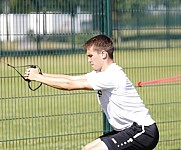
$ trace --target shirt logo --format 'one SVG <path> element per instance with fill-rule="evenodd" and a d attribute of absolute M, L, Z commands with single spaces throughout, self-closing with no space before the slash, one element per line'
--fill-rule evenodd
<path fill-rule="evenodd" d="M 97 91 L 98 97 L 101 97 L 102 95 L 102 91 L 100 90 Z"/>

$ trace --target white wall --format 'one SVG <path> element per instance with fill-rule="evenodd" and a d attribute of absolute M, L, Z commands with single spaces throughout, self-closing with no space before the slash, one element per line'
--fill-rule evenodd
<path fill-rule="evenodd" d="M 9 15 L 4 14 L 0 14 L 0 39 L 1 41 L 5 41 L 7 40 L 12 41 L 20 39 L 24 37 L 31 31 L 31 33 L 38 34 L 54 34 L 75 32 L 78 33 L 82 31 L 81 24 L 83 22 L 91 22 L 92 20 L 92 15 L 90 14 L 77 14 L 74 18 L 69 14 L 59 14 L 51 12 L 47 12 L 46 14 L 41 13 L 39 14 L 7 14 Z"/>

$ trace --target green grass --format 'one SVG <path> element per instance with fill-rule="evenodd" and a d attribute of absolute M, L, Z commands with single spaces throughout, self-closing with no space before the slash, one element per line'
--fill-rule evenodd
<path fill-rule="evenodd" d="M 51 88 L 44 85 L 38 90 L 34 92 L 29 90 L 26 82 L 19 78 L 16 72 L 4 64 L 0 64 L 0 69 L 1 85 L 0 96 L 0 149 L 16 150 L 49 149 L 64 149 L 68 150 L 77 149 L 81 149 L 81 146 L 93 140 L 97 137 L 102 134 L 103 128 L 102 113 L 94 92 L 80 91 L 62 91 Z M 160 141 L 156 149 L 157 150 L 181 149 L 181 119 L 180 110 L 181 104 L 180 99 L 181 95 L 180 91 L 181 87 L 180 83 L 176 84 L 172 84 L 142 87 L 136 87 L 145 104 L 150 110 L 150 112 L 158 124 L 160 132 Z M 174 75 L 181 74 L 181 49 L 175 48 L 176 49 L 171 49 L 128 51 L 115 51 L 115 61 L 122 66 L 132 82 L 135 86 L 138 81 L 144 81 L 168 77 Z M 4 61 L 13 65 L 38 64 L 41 68 L 43 72 L 73 74 L 80 74 L 91 71 L 85 54 L 74 55 L 46 56 L 22 57 L 11 57 L 3 58 Z M 24 68 L 19 69 L 23 74 Z"/>

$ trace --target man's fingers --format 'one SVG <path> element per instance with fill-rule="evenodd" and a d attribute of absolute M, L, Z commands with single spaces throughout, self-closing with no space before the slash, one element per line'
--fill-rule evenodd
<path fill-rule="evenodd" d="M 30 70 L 28 69 L 27 68 L 24 74 L 24 78 L 27 79 L 28 79 L 28 78 L 30 74 Z"/>
<path fill-rule="evenodd" d="M 38 68 L 29 68 L 25 71 L 24 78 L 30 80 L 34 80 L 34 78 L 35 78 L 37 74 L 39 74 Z"/>

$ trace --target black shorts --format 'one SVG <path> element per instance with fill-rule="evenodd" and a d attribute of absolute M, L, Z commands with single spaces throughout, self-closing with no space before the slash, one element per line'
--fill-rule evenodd
<path fill-rule="evenodd" d="M 107 146 L 109 150 L 151 150 L 155 148 L 158 142 L 159 138 L 159 134 L 158 129 L 155 123 L 149 126 L 141 126 L 136 123 L 133 123 L 133 124 L 131 127 L 121 131 L 116 131 L 114 130 L 100 137 L 100 138 Z"/>

